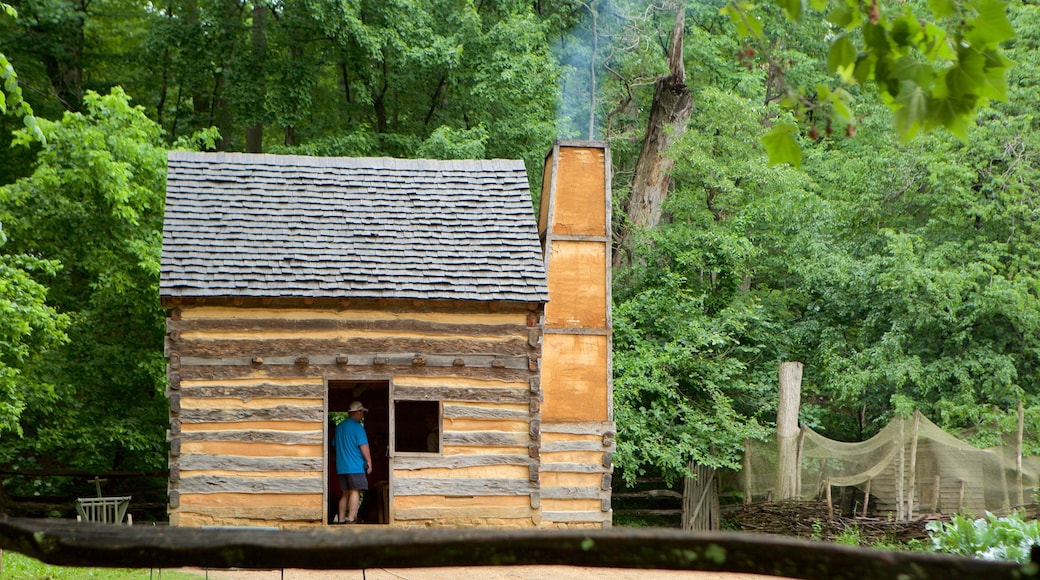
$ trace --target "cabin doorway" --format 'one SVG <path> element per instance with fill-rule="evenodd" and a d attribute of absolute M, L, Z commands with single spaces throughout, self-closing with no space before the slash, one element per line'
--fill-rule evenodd
<path fill-rule="evenodd" d="M 364 524 L 385 524 L 389 522 L 389 427 L 390 423 L 389 402 L 389 380 L 329 380 L 328 384 L 326 420 L 328 432 L 326 439 L 326 465 L 328 485 L 325 492 L 326 523 L 332 523 L 336 517 L 340 495 L 335 460 L 335 451 L 332 444 L 336 424 L 346 419 L 349 406 L 353 401 L 360 401 L 368 411 L 365 418 L 364 425 L 369 442 L 372 464 L 372 472 L 369 476 L 369 490 L 363 493 L 357 521 Z"/>

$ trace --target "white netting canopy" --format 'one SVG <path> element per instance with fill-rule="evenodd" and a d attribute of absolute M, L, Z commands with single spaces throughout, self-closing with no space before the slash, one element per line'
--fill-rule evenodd
<path fill-rule="evenodd" d="M 864 498 L 871 513 L 892 515 L 901 520 L 920 513 L 966 514 L 1001 513 L 1033 503 L 1040 475 L 1040 457 L 1020 457 L 1015 444 L 986 449 L 976 448 L 947 433 L 917 412 L 913 418 L 896 419 L 868 441 L 851 443 L 831 440 L 803 426 L 790 448 L 796 450 L 792 459 L 793 499 L 810 499 L 824 496 L 828 487 L 853 488 L 859 492 L 857 512 L 862 509 Z M 745 456 L 744 467 L 733 484 L 747 499 L 789 499 L 777 496 L 779 444 L 774 439 L 750 442 Z"/>

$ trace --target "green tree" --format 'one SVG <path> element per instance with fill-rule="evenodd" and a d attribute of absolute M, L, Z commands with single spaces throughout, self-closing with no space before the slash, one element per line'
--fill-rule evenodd
<path fill-rule="evenodd" d="M 164 395 L 163 314 L 157 302 L 157 292 L 165 169 L 165 154 L 158 127 L 118 89 L 105 96 L 87 92 L 82 113 L 67 112 L 59 122 L 39 122 L 47 138 L 31 175 L 0 189 L 0 218 L 12 237 L 3 249 L 8 263 L 19 255 L 30 255 L 62 266 L 34 269 L 35 282 L 48 287 L 47 304 L 69 318 L 69 343 L 29 362 L 26 372 L 42 384 L 53 385 L 53 398 L 23 409 L 21 422 L 24 438 L 5 443 L 2 461 L 8 463 L 20 456 L 22 463 L 98 469 L 142 469 L 162 467 L 167 405 Z"/>
<path fill-rule="evenodd" d="M 33 278 L 33 274 L 46 276 L 53 275 L 60 266 L 57 262 L 22 254 L 0 254 L 0 434 L 6 431 L 21 434 L 19 419 L 26 408 L 40 401 L 46 401 L 53 394 L 49 385 L 41 383 L 25 373 L 25 368 L 31 366 L 46 349 L 56 346 L 66 338 L 62 330 L 67 323 L 67 317 L 59 314 L 46 303 L 47 289 Z M 30 105 L 24 101 L 15 70 L 4 55 L 0 52 L 0 73 L 4 81 L 0 93 L 0 114 L 21 116 L 29 138 L 42 138 Z M 0 3 L 0 7 L 10 19 L 17 18 L 17 12 L 9 5 Z M 2 221 L 0 221 L 0 249 L 7 243 Z"/>

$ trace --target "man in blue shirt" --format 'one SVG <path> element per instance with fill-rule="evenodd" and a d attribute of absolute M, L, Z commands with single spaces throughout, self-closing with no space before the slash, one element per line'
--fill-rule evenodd
<path fill-rule="evenodd" d="M 359 400 L 351 403 L 348 409 L 348 418 L 336 426 L 333 443 L 336 448 L 336 463 L 340 489 L 342 493 L 338 507 L 338 524 L 355 524 L 360 501 L 360 492 L 368 489 L 367 474 L 372 472 L 372 464 L 367 436 L 361 422 L 367 410 Z"/>

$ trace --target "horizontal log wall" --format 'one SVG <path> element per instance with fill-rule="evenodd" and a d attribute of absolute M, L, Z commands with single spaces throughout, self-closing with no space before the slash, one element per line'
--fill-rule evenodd
<path fill-rule="evenodd" d="M 439 400 L 443 404 L 442 453 L 402 455 L 394 458 L 392 514 L 396 524 L 407 526 L 424 526 L 433 525 L 530 527 L 538 522 L 539 513 L 531 504 L 532 495 L 537 495 L 537 458 L 532 452 L 539 399 L 538 382 L 533 375 L 525 381 L 498 381 L 459 377 L 438 379 L 416 376 L 398 376 L 394 377 L 393 394 L 394 400 Z"/>
<path fill-rule="evenodd" d="M 567 527 L 610 526 L 612 519 L 611 503 L 612 457 L 615 450 L 613 423 L 602 422 L 546 423 L 541 424 L 540 463 L 540 506 L 542 527 Z"/>
<path fill-rule="evenodd" d="M 391 379 L 394 399 L 442 401 L 444 416 L 442 453 L 402 455 L 394 460 L 391 514 L 398 525 L 533 525 L 538 517 L 531 498 L 537 496 L 537 448 L 532 446 L 541 398 L 538 376 L 541 343 L 540 306 L 403 301 L 335 302 L 210 300 L 205 302 L 165 299 L 164 304 L 172 309 L 167 322 L 171 416 L 170 443 L 170 512 L 173 525 L 316 525 L 324 521 L 325 380 Z"/>

